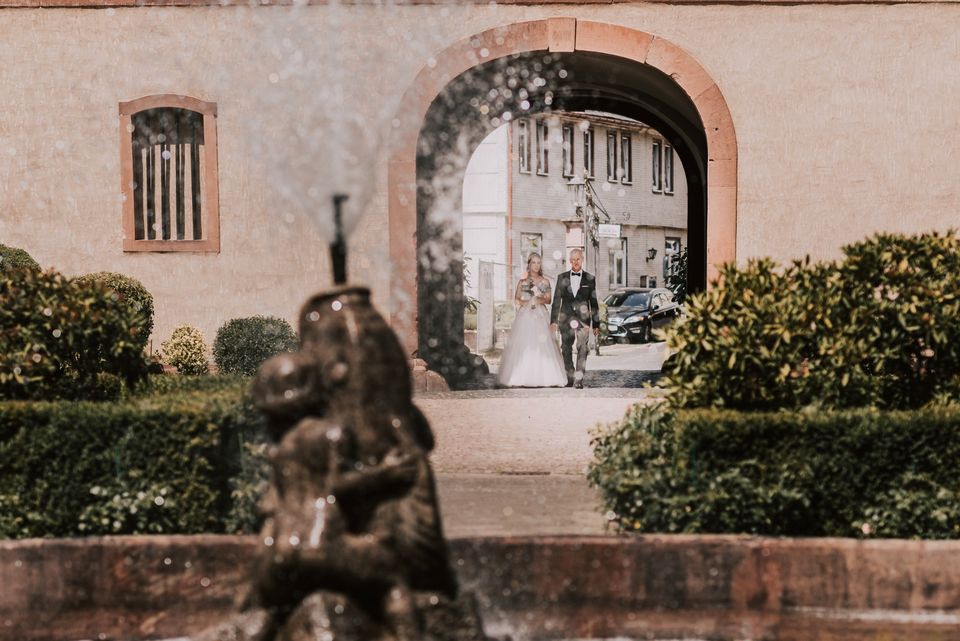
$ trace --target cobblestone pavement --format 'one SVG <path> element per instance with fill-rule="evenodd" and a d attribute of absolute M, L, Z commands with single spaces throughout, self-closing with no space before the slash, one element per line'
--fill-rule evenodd
<path fill-rule="evenodd" d="M 446 531 L 451 536 L 595 534 L 604 533 L 604 520 L 596 492 L 588 486 L 584 474 L 591 457 L 590 434 L 592 427 L 618 420 L 633 403 L 654 400 L 658 395 L 655 389 L 497 390 L 420 395 L 415 400 L 429 420 L 438 441 L 432 456 Z"/>

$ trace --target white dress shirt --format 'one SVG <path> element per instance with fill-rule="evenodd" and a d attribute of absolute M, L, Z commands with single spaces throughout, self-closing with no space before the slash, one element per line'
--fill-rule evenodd
<path fill-rule="evenodd" d="M 582 271 L 578 274 L 574 273 L 571 269 L 570 275 L 570 279 L 571 289 L 575 297 L 579 290 L 582 278 Z"/>

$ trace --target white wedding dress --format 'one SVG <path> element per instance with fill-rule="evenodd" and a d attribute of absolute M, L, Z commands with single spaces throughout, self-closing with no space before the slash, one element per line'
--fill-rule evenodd
<path fill-rule="evenodd" d="M 501 358 L 498 374 L 498 380 L 502 385 L 514 387 L 537 387 L 566 386 L 567 377 L 560 351 L 555 338 L 549 330 L 550 314 L 546 306 L 542 304 L 531 306 L 529 302 L 533 296 L 533 290 L 528 288 L 521 298 L 524 303 L 517 311 L 508 341 Z M 533 285 L 541 295 L 549 292 L 549 281 L 540 286 Z"/>

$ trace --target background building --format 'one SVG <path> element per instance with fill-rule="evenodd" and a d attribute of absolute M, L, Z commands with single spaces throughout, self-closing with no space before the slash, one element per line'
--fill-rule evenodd
<path fill-rule="evenodd" d="M 617 288 L 663 285 L 669 259 L 686 245 L 687 209 L 686 179 L 670 143 L 656 131 L 634 120 L 600 113 L 564 113 L 551 116 L 516 119 L 492 132 L 477 149 L 466 170 L 463 193 L 463 230 L 464 256 L 471 276 L 477 273 L 479 261 L 489 261 L 495 264 L 495 299 L 512 300 L 514 285 L 525 269 L 528 254 L 535 251 L 544 257 L 544 273 L 550 277 L 568 268 L 567 255 L 572 248 L 586 249 L 586 269 L 597 276 L 600 297 Z M 584 243 L 583 225 L 577 220 L 568 182 L 587 176 L 605 213 L 597 212 L 603 225 L 598 244 Z M 476 279 L 467 278 L 466 290 L 474 298 L 479 295 Z"/>
<path fill-rule="evenodd" d="M 466 71 L 480 72 L 489 61 L 511 59 L 532 69 L 550 55 L 576 71 L 583 101 L 606 102 L 570 107 L 619 113 L 654 125 L 684 157 L 673 176 L 687 175 L 687 200 L 703 206 L 688 209 L 687 246 L 698 249 L 699 275 L 705 281 L 722 261 L 768 256 L 778 260 L 837 257 L 843 245 L 880 231 L 909 232 L 956 227 L 960 202 L 960 149 L 953 134 L 960 124 L 960 69 L 956 63 L 960 4 L 938 0 L 887 3 L 824 0 L 716 2 L 372 4 L 310 3 L 294 8 L 186 0 L 171 5 L 164 0 L 77 0 L 68 7 L 56 0 L 1 0 L 0 13 L 0 243 L 25 248 L 42 264 L 72 275 L 108 269 L 139 278 L 156 298 L 155 345 L 181 322 L 198 326 L 208 338 L 229 318 L 262 313 L 294 318 L 308 293 L 331 284 L 326 234 L 278 200 L 263 146 L 291 152 L 275 130 L 312 109 L 366 123 L 382 137 L 377 153 L 364 157 L 358 192 L 370 196 L 365 216 L 351 221 L 349 268 L 352 280 L 370 285 L 376 305 L 391 319 L 411 353 L 442 331 L 457 336 L 454 289 L 421 294 L 424 284 L 423 243 L 416 242 L 424 193 L 417 183 L 434 167 L 417 156 L 435 107 L 449 108 L 448 131 L 496 126 L 465 110 L 471 102 L 438 100 Z M 171 238 L 137 238 L 134 175 L 149 176 L 150 161 L 163 189 L 164 162 L 183 170 L 167 187 L 173 203 L 182 184 L 184 239 L 178 238 L 178 205 L 169 210 Z M 191 110 L 174 148 L 145 153 L 154 143 L 127 130 L 146 104 Z M 541 205 L 512 204 L 511 263 L 523 252 L 523 234 L 539 234 L 548 245 L 547 224 L 566 194 Z M 627 282 L 650 273 L 642 252 L 655 246 L 657 269 L 668 232 L 627 244 Z M 340 94 L 326 90 L 325 81 L 293 87 L 297 60 L 309 60 L 347 79 Z M 319 177 L 333 173 L 349 155 L 342 151 L 309 168 Z M 596 185 L 602 189 L 605 136 L 596 135 Z M 263 102 L 271 87 L 289 87 L 286 100 Z M 530 174 L 515 181 L 555 181 L 538 176 L 532 147 Z M 611 214 L 619 215 L 614 193 L 599 191 Z M 446 316 L 425 305 L 431 299 L 451 306 Z M 643 114 L 655 113 L 678 125 L 671 130 Z M 427 203 L 434 208 L 460 202 L 459 195 Z M 563 161 L 559 151 L 550 150 L 551 173 Z M 489 130 L 464 145 L 470 153 Z M 424 320 L 436 317 L 441 325 L 423 330 Z M 646 169 L 635 168 L 634 191 Z M 134 146 L 144 164 L 133 166 Z"/>

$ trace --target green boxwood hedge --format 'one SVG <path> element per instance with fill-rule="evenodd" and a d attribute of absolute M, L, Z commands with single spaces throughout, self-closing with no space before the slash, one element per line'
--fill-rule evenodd
<path fill-rule="evenodd" d="M 141 318 L 140 325 L 141 329 L 133 341 L 138 344 L 141 350 L 146 350 L 149 338 L 152 333 L 154 324 L 154 300 L 152 295 L 138 280 L 120 273 L 110 272 L 97 272 L 78 277 L 77 282 L 82 284 L 93 283 L 98 283 L 105 287 L 120 302 L 128 306 L 134 314 Z"/>
<path fill-rule="evenodd" d="M 671 403 L 680 407 L 724 407 L 751 411 L 814 406 L 834 409 L 872 406 L 899 409 L 915 408 L 960 392 L 960 238 L 954 232 L 912 235 L 880 234 L 843 248 L 842 260 L 815 263 L 805 259 L 782 267 L 767 259 L 752 260 L 742 266 L 725 265 L 717 286 L 688 300 L 687 320 L 666 333 L 669 346 L 674 353 L 663 384 L 670 392 Z"/>
<path fill-rule="evenodd" d="M 279 353 L 296 351 L 299 346 L 298 337 L 287 321 L 278 317 L 257 316 L 228 320 L 218 329 L 213 346 L 213 356 L 219 370 L 223 373 L 253 376 L 264 361 Z"/>
<path fill-rule="evenodd" d="M 933 407 L 919 411 L 881 411 L 874 409 L 796 412 L 743 412 L 711 409 L 675 410 L 662 403 L 634 406 L 621 422 L 595 432 L 593 443 L 596 457 L 588 472 L 589 481 L 601 491 L 609 520 L 623 531 L 677 533 L 747 533 L 764 535 L 960 539 L 960 409 L 956 407 Z"/>
<path fill-rule="evenodd" d="M 241 506 L 248 514 L 238 520 L 234 498 L 239 480 L 250 473 L 244 470 L 246 443 L 254 442 L 261 431 L 260 418 L 244 394 L 249 381 L 241 379 L 219 379 L 219 385 L 208 385 L 206 390 L 191 392 L 169 387 L 143 392 L 119 402 L 52 402 L 18 401 L 0 402 L 0 537 L 17 538 L 31 537 L 153 533 L 176 534 L 231 531 L 249 522 L 251 505 Z"/>
<path fill-rule="evenodd" d="M 29 253 L 22 249 L 0 244 L 0 272 L 10 271 L 27 268 L 25 269 L 39 270 L 40 266 L 32 257 Z"/>

